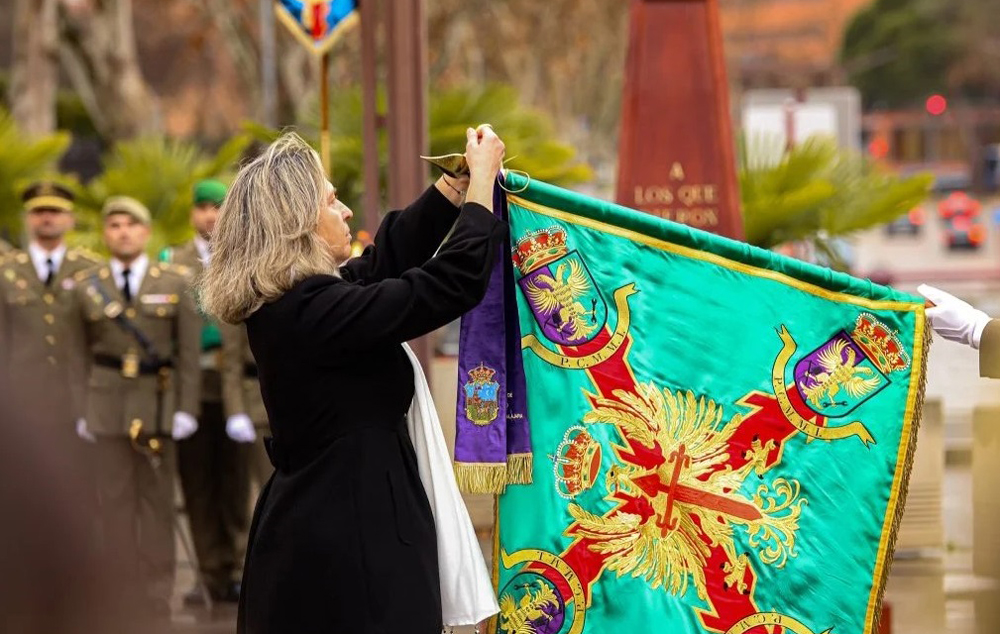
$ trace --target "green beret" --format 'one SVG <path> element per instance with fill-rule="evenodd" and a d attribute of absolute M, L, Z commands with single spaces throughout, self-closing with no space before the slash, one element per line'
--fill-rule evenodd
<path fill-rule="evenodd" d="M 222 182 L 212 179 L 207 179 L 198 182 L 194 188 L 194 202 L 196 206 L 205 203 L 211 203 L 217 206 L 221 205 L 226 195 L 226 187 Z"/>

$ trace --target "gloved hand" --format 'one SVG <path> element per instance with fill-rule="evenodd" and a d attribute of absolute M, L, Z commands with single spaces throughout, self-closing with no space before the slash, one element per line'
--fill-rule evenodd
<path fill-rule="evenodd" d="M 964 301 L 936 288 L 924 284 L 918 287 L 918 291 L 935 305 L 925 311 L 933 330 L 946 339 L 969 345 L 978 350 L 983 331 L 991 319 L 986 313 L 973 307 Z"/>
<path fill-rule="evenodd" d="M 195 418 L 186 412 L 178 411 L 173 415 L 172 436 L 173 440 L 180 440 L 188 438 L 198 430 L 198 424 Z"/>
<path fill-rule="evenodd" d="M 76 432 L 79 438 L 89 443 L 96 443 L 97 439 L 89 430 L 85 419 L 81 418 L 76 421 Z"/>
<path fill-rule="evenodd" d="M 252 421 L 245 413 L 237 413 L 228 417 L 226 423 L 226 433 L 228 437 L 237 442 L 244 443 L 253 443 L 256 439 L 256 432 Z"/>

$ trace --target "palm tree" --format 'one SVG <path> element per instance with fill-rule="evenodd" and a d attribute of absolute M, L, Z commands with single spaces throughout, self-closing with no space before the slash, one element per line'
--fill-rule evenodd
<path fill-rule="evenodd" d="M 932 182 L 931 175 L 919 175 L 906 178 L 890 174 L 858 153 L 840 149 L 832 139 L 814 137 L 786 152 L 776 151 L 774 139 L 758 139 L 740 142 L 739 175 L 746 241 L 766 249 L 792 241 L 804 241 L 812 244 L 822 263 L 845 271 L 847 266 L 832 244 L 832 239 L 889 222 L 907 212 L 927 198 Z"/>
<path fill-rule="evenodd" d="M 68 147 L 70 139 L 67 133 L 59 133 L 37 137 L 29 137 L 19 129 L 10 113 L 0 106 L 0 231 L 9 238 L 19 237 L 22 229 L 21 194 L 30 181 L 53 176 L 55 164 Z"/>
<path fill-rule="evenodd" d="M 234 170 L 235 164 L 251 140 L 248 135 L 239 135 L 229 141 L 213 154 L 208 153 L 195 143 L 158 137 L 153 137 L 116 143 L 103 159 L 104 172 L 86 186 L 78 186 L 78 217 L 76 241 L 96 250 L 102 250 L 100 226 L 100 210 L 107 197 L 115 195 L 126 195 L 136 198 L 148 207 L 152 216 L 154 230 L 149 252 L 156 253 L 164 246 L 182 243 L 192 235 L 189 219 L 194 184 L 201 179 L 212 177 L 226 179 Z"/>
<path fill-rule="evenodd" d="M 429 153 L 435 155 L 463 151 L 466 143 L 465 129 L 488 121 L 503 137 L 509 159 L 506 165 L 509 169 L 522 170 L 537 179 L 564 186 L 587 181 L 592 178 L 592 171 L 588 166 L 576 160 L 573 148 L 556 140 L 551 122 L 543 113 L 520 105 L 514 88 L 504 85 L 490 85 L 483 88 L 461 88 L 432 94 L 429 105 Z M 361 216 L 363 185 L 362 99 L 360 89 L 352 88 L 336 94 L 330 101 L 331 175 L 337 187 L 339 196 Z M 318 107 L 303 116 L 300 132 L 313 146 L 318 148 Z M 383 129 L 378 138 L 382 184 L 386 182 L 388 138 Z M 270 142 L 279 135 L 279 131 L 248 123 L 245 128 L 261 141 Z M 378 112 L 385 113 L 384 95 L 379 95 Z M 383 201 L 386 196 L 384 191 L 379 194 Z"/>

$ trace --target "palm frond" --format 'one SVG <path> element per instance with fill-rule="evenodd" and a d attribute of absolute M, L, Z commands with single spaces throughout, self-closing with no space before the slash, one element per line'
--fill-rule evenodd
<path fill-rule="evenodd" d="M 842 264 L 842 259 L 829 244 L 829 240 L 891 221 L 926 200 L 933 179 L 928 175 L 901 177 L 885 173 L 858 153 L 839 149 L 834 140 L 816 136 L 785 152 L 775 138 L 759 136 L 751 140 L 742 139 L 739 145 L 740 170 L 739 174 L 746 240 L 767 249 L 788 241 L 805 240 L 814 241 L 818 249 L 831 265 Z"/>
<path fill-rule="evenodd" d="M 149 251 L 155 253 L 165 246 L 181 243 L 191 237 L 190 214 L 194 184 L 199 180 L 212 177 L 228 180 L 236 170 L 238 159 L 251 140 L 251 135 L 247 133 L 234 137 L 214 154 L 207 153 L 198 145 L 191 142 L 154 137 L 123 141 L 114 145 L 105 156 L 103 173 L 84 187 L 78 188 L 78 230 L 93 242 L 99 242 L 100 210 L 107 197 L 115 195 L 126 195 L 137 199 L 150 209 L 154 229 Z M 99 249 L 99 243 L 87 245 Z"/>
<path fill-rule="evenodd" d="M 61 132 L 38 138 L 29 137 L 19 129 L 12 115 L 5 109 L 0 106 L 0 230 L 15 240 L 19 237 L 22 229 L 21 194 L 32 181 L 43 178 L 49 178 L 66 182 L 67 179 L 58 177 L 54 171 L 56 161 L 62 156 L 71 141 L 67 133 Z"/>

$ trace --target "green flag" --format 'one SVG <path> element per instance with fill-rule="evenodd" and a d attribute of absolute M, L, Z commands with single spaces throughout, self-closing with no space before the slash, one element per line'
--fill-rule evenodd
<path fill-rule="evenodd" d="M 509 634 L 695 633 L 874 633 L 903 504 L 921 407 L 929 332 L 921 298 L 510 174 L 507 197 L 533 464 L 531 485 L 509 485 L 498 504 L 494 565 L 501 610 L 490 631 Z"/>

